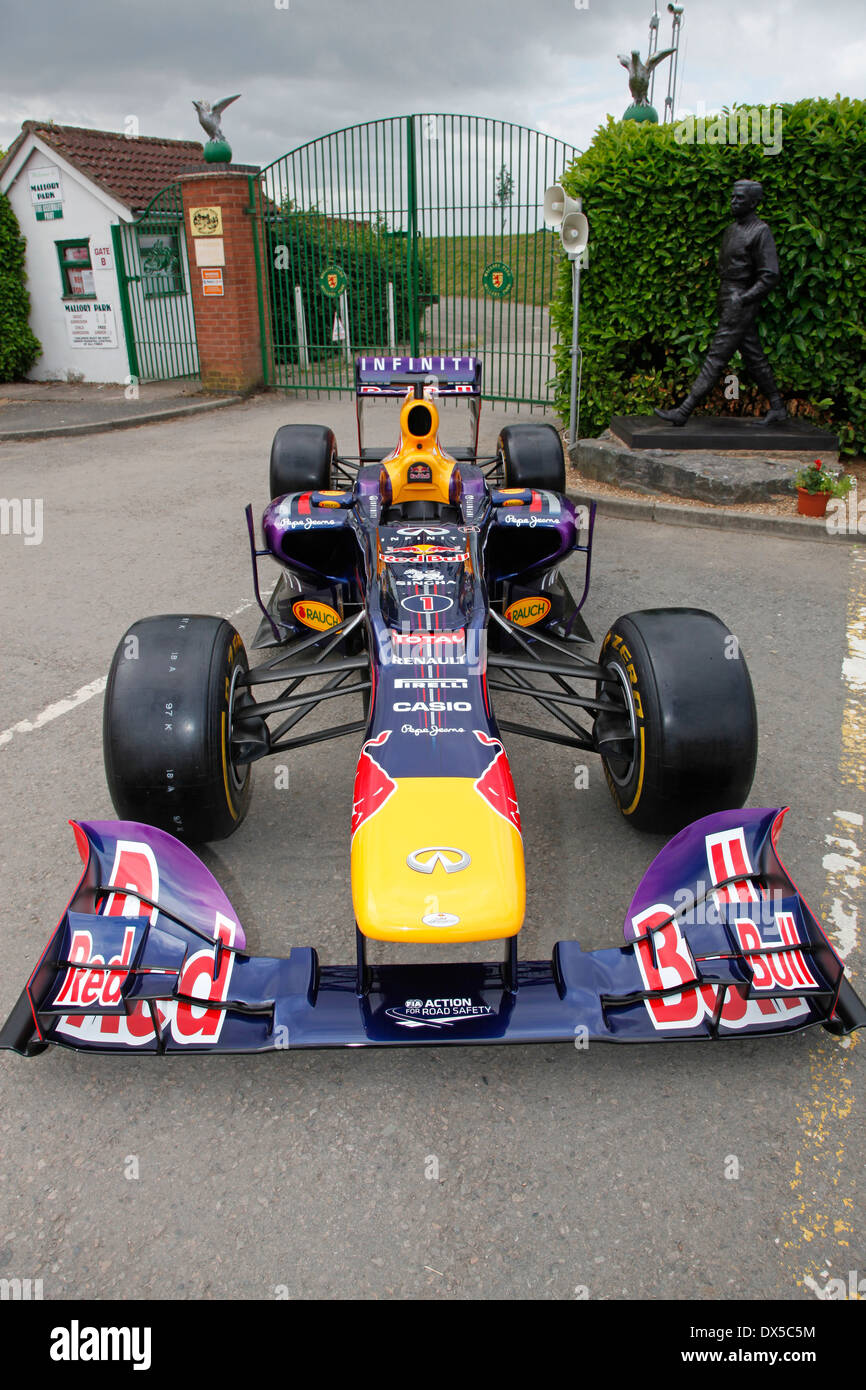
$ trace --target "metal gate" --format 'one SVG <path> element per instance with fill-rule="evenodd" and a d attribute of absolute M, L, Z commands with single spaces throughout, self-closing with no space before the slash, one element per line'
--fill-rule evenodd
<path fill-rule="evenodd" d="M 360 353 L 425 355 L 471 352 L 484 360 L 484 396 L 493 400 L 546 405 L 552 396 L 554 334 L 548 312 L 561 256 L 558 239 L 542 224 L 543 193 L 579 153 L 574 147 L 536 130 L 489 118 L 441 114 L 419 114 L 364 123 L 323 136 L 281 157 L 251 181 L 251 198 L 260 229 L 259 289 L 263 320 L 264 374 L 270 386 L 342 393 L 352 388 L 351 360 Z"/>
<path fill-rule="evenodd" d="M 181 190 L 176 182 L 160 191 L 136 221 L 111 226 L 131 375 L 139 380 L 161 380 L 199 376 L 199 364 Z"/>

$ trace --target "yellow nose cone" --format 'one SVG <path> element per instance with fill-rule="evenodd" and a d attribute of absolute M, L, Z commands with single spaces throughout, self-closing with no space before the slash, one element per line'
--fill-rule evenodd
<path fill-rule="evenodd" d="M 351 872 L 355 918 L 364 936 L 384 941 L 459 942 L 488 940 L 514 936 L 521 928 L 525 911 L 525 873 L 522 840 L 517 825 L 516 806 L 494 809 L 471 778 L 401 778 L 392 795 L 357 830 L 352 843 Z"/>

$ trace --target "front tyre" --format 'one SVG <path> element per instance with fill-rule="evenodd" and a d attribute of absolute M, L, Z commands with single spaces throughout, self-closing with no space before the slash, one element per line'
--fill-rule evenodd
<path fill-rule="evenodd" d="M 598 661 L 616 680 L 601 687 L 618 708 L 596 717 L 595 734 L 610 792 L 619 810 L 636 828 L 661 832 L 674 831 L 705 815 L 743 806 L 752 784 L 757 754 L 757 717 L 750 675 L 736 639 L 715 615 L 692 608 L 647 610 L 623 615 L 607 632 Z"/>
<path fill-rule="evenodd" d="M 191 844 L 226 838 L 239 825 L 247 811 L 251 788 L 250 765 L 236 767 L 231 760 L 230 729 L 236 674 L 249 668 L 242 639 L 230 623 L 214 616 L 157 616 L 134 623 L 120 641 L 110 668 L 104 705 L 103 748 L 107 783 L 118 817 L 152 824 Z"/>

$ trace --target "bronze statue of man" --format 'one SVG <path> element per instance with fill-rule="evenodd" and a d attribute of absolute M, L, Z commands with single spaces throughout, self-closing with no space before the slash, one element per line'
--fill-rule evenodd
<path fill-rule="evenodd" d="M 669 410 L 655 409 L 656 415 L 677 426 L 683 426 L 696 406 L 709 394 L 738 348 L 750 377 L 769 400 L 770 410 L 761 420 L 762 424 L 782 423 L 788 417 L 771 366 L 762 348 L 756 325 L 757 312 L 761 301 L 779 283 L 780 273 L 774 239 L 767 224 L 757 217 L 755 211 L 763 195 L 761 183 L 741 179 L 734 184 L 731 195 L 731 210 L 736 220 L 725 229 L 719 255 L 720 285 L 718 295 L 719 325 L 703 365 L 686 398 L 679 406 Z"/>

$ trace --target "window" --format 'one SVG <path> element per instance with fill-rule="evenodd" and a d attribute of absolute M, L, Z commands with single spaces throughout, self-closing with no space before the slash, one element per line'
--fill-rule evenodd
<path fill-rule="evenodd" d="M 60 266 L 63 298 L 95 298 L 96 294 L 88 239 L 83 240 L 56 242 Z"/>
<path fill-rule="evenodd" d="M 154 233 L 137 232 L 141 270 L 141 281 L 144 294 L 149 297 L 184 292 L 184 282 L 178 232 L 177 228 L 167 227 L 162 231 Z"/>

